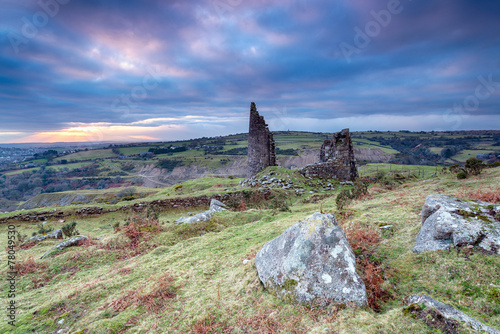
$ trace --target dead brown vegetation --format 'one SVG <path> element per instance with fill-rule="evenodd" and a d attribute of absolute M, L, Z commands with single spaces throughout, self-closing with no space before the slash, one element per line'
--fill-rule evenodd
<path fill-rule="evenodd" d="M 470 199 L 479 200 L 492 203 L 500 203 L 500 189 L 494 189 L 491 187 L 481 189 L 473 190 L 467 190 L 463 187 L 454 195 L 459 198 L 466 199 Z"/>
<path fill-rule="evenodd" d="M 144 288 L 140 288 L 128 291 L 125 295 L 111 302 L 104 305 L 99 309 L 111 308 L 116 312 L 120 312 L 130 307 L 136 307 L 141 306 L 149 312 L 154 313 L 159 313 L 167 307 L 170 300 L 176 296 L 178 291 L 183 285 L 174 285 L 175 278 L 169 274 L 165 274 L 157 279 L 147 279 L 148 283 L 144 286 L 153 286 L 152 290 L 148 293 L 144 293 Z"/>
<path fill-rule="evenodd" d="M 384 273 L 374 253 L 374 248 L 380 243 L 380 237 L 376 229 L 369 227 L 361 228 L 356 226 L 348 230 L 346 234 L 352 249 L 356 256 L 356 261 L 358 265 L 359 273 L 365 284 L 367 292 L 368 305 L 375 311 L 380 311 L 381 305 L 391 297 L 390 293 L 381 286 L 384 282 Z"/>
<path fill-rule="evenodd" d="M 42 273 L 48 266 L 48 264 L 36 263 L 33 257 L 29 257 L 24 261 L 15 263 L 15 270 L 19 276 L 23 276 L 29 274 L 38 273 Z"/>

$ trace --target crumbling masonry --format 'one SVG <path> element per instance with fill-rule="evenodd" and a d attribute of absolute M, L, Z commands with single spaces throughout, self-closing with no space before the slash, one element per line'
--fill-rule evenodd
<path fill-rule="evenodd" d="M 325 140 L 321 148 L 319 162 L 305 167 L 300 170 L 301 174 L 307 177 L 332 179 L 337 179 L 341 181 L 353 181 L 359 176 L 356 167 L 352 141 L 350 136 L 349 129 L 343 129 L 341 132 L 335 133 L 331 140 Z"/>
<path fill-rule="evenodd" d="M 248 146 L 247 178 L 249 178 L 255 175 L 267 166 L 276 166 L 275 144 L 274 142 L 273 135 L 269 130 L 267 125 L 265 122 L 263 117 L 259 115 L 254 102 L 252 101 L 250 111 Z"/>

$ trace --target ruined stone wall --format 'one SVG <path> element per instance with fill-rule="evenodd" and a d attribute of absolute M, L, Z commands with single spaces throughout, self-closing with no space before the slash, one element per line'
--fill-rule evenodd
<path fill-rule="evenodd" d="M 249 178 L 255 175 L 267 166 L 276 166 L 275 144 L 274 142 L 273 135 L 269 130 L 267 125 L 265 122 L 263 117 L 259 115 L 254 102 L 252 102 L 250 110 L 249 129 L 248 146 L 247 177 Z"/>
<path fill-rule="evenodd" d="M 349 131 L 349 129 L 343 129 L 342 131 L 334 134 L 333 138 L 329 140 L 325 140 L 321 148 L 320 153 L 319 162 L 305 167 L 299 171 L 306 177 L 323 178 L 328 178 L 337 179 L 343 181 L 352 181 L 356 179 L 358 175 L 356 167 L 353 146 Z"/>
<path fill-rule="evenodd" d="M 175 209 L 182 209 L 192 207 L 209 206 L 211 199 L 216 199 L 225 203 L 231 207 L 236 208 L 239 203 L 243 202 L 247 205 L 258 203 L 272 199 L 272 192 L 267 189 L 262 190 L 246 190 L 230 193 L 221 194 L 205 195 L 194 197 L 177 198 L 162 200 L 157 200 L 150 202 L 141 202 L 114 208 L 106 208 L 95 206 L 81 208 L 75 211 L 71 206 L 63 211 L 55 211 L 31 212 L 15 214 L 8 217 L 0 218 L 0 224 L 11 221 L 40 222 L 54 220 L 58 220 L 63 218 L 76 216 L 81 217 L 89 217 L 108 213 L 121 211 L 126 212 L 141 212 L 145 211 L 149 208 L 153 208 L 158 211 L 165 211 Z"/>

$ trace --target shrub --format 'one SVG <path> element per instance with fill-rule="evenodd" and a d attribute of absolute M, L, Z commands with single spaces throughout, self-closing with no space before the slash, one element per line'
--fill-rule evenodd
<path fill-rule="evenodd" d="M 132 197 L 136 192 L 136 188 L 134 187 L 128 187 L 121 190 L 117 193 L 117 197 L 121 198 Z"/>
<path fill-rule="evenodd" d="M 479 175 L 485 166 L 482 161 L 481 159 L 474 158 L 470 158 L 466 160 L 465 166 L 465 170 L 467 174 L 474 175 Z"/>
<path fill-rule="evenodd" d="M 466 179 L 468 176 L 467 172 L 463 171 L 459 171 L 461 172 L 457 173 L 457 179 Z"/>
<path fill-rule="evenodd" d="M 80 235 L 79 234 L 78 230 L 76 230 L 76 222 L 72 222 L 63 226 L 61 229 L 64 235 L 64 236 L 69 237 Z"/>
<path fill-rule="evenodd" d="M 38 230 L 38 234 L 45 234 L 49 233 L 54 230 L 51 228 L 45 228 L 43 223 L 41 223 L 37 225 L 39 229 Z"/>
<path fill-rule="evenodd" d="M 491 168 L 495 168 L 500 167 L 500 161 L 494 161 L 496 162 L 490 163 L 489 162 L 488 167 Z"/>
<path fill-rule="evenodd" d="M 459 172 L 461 168 L 460 165 L 456 164 L 452 165 L 449 168 L 450 172 L 453 173 L 457 173 Z"/>

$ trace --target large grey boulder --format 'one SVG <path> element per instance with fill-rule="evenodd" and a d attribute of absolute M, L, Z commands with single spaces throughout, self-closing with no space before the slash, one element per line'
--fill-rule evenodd
<path fill-rule="evenodd" d="M 34 242 L 38 242 L 42 241 L 46 239 L 61 239 L 63 238 L 63 234 L 61 229 L 60 229 L 53 231 L 50 233 L 42 235 L 37 235 L 30 238 L 24 241 L 24 243 Z"/>
<path fill-rule="evenodd" d="M 479 201 L 457 199 L 446 195 L 429 195 L 426 200 L 422 210 L 422 225 L 415 244 L 413 251 L 418 253 L 431 250 L 449 250 L 451 245 L 457 246 L 472 245 L 477 246 L 489 252 L 500 254 L 500 220 L 497 215 L 500 211 L 500 205 Z"/>
<path fill-rule="evenodd" d="M 325 306 L 331 303 L 344 305 L 351 302 L 361 306 L 367 305 L 366 289 L 364 283 L 356 273 L 355 264 L 355 257 L 342 228 L 338 226 L 334 214 L 322 214 L 317 212 L 287 229 L 283 234 L 267 243 L 263 247 L 256 256 L 255 261 L 259 277 L 267 290 L 273 294 L 287 301 L 308 305 L 316 305 Z"/>
<path fill-rule="evenodd" d="M 227 210 L 227 206 L 221 202 L 215 199 L 211 199 L 210 207 L 209 210 L 200 213 L 193 216 L 181 217 L 176 221 L 176 224 L 180 225 L 181 224 L 186 224 L 184 223 L 190 224 L 202 221 L 209 221 L 212 217 L 213 213 L 218 212 L 225 211 Z"/>
<path fill-rule="evenodd" d="M 455 309 L 451 306 L 438 301 L 427 295 L 423 294 L 419 295 L 411 295 L 408 299 L 408 305 L 417 304 L 419 305 L 424 304 L 426 307 L 433 308 L 440 312 L 443 317 L 447 319 L 453 319 L 459 321 L 464 322 L 471 326 L 474 330 L 479 331 L 484 331 L 490 334 L 500 334 L 498 330 L 484 324 L 460 311 Z"/>

